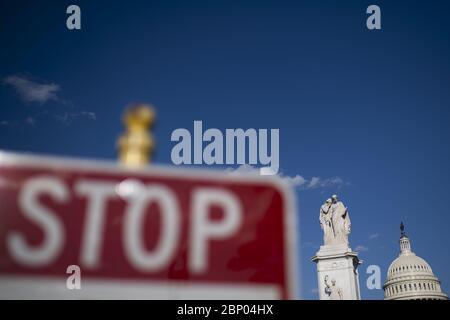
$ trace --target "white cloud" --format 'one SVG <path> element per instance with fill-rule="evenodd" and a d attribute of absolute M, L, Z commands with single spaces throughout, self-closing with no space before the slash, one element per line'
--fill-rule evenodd
<path fill-rule="evenodd" d="M 66 125 L 70 125 L 73 121 L 77 119 L 96 120 L 96 113 L 89 111 L 81 111 L 73 106 L 71 102 L 61 99 L 58 95 L 61 88 L 58 84 L 40 82 L 30 79 L 30 77 L 18 75 L 10 75 L 10 76 L 3 78 L 3 83 L 9 85 L 15 89 L 19 96 L 24 102 L 29 103 L 33 102 L 35 103 L 44 104 L 52 100 L 58 102 L 61 108 L 56 112 L 45 109 L 41 111 L 44 116 L 48 116 Z M 36 122 L 36 118 L 30 116 L 25 119 L 25 123 L 29 125 L 34 125 Z M 1 121 L 0 126 L 6 126 L 11 124 L 6 121 Z"/>
<path fill-rule="evenodd" d="M 319 188 L 328 188 L 333 187 L 340 188 L 345 185 L 349 185 L 349 183 L 344 182 L 340 177 L 336 177 L 332 178 L 322 179 L 319 177 L 314 176 L 309 180 L 306 179 L 301 176 L 298 175 L 294 177 L 298 183 L 296 186 L 302 187 L 300 188 L 307 190 Z M 285 178 L 289 178 L 291 177 L 287 177 Z"/>
<path fill-rule="evenodd" d="M 355 249 L 355 251 L 365 252 L 370 250 L 369 249 L 369 248 L 362 245 L 358 245 Z"/>
<path fill-rule="evenodd" d="M 301 186 L 308 182 L 307 181 L 304 177 L 297 174 L 293 177 L 287 176 L 282 177 L 288 184 L 294 187 Z"/>
<path fill-rule="evenodd" d="M 309 189 L 318 187 L 320 182 L 320 178 L 318 177 L 312 177 L 312 178 L 309 183 L 307 188 Z"/>
<path fill-rule="evenodd" d="M 82 111 L 81 111 L 80 115 L 87 118 L 91 120 L 96 120 L 96 114 L 94 112 Z"/>
<path fill-rule="evenodd" d="M 55 115 L 55 119 L 66 125 L 69 125 L 75 120 L 84 118 L 90 120 L 96 120 L 96 114 L 93 112 L 81 111 L 83 112 L 65 112 L 64 115 Z"/>
<path fill-rule="evenodd" d="M 373 233 L 375 234 L 371 234 L 369 237 L 370 240 L 372 240 L 380 237 L 382 235 L 378 233 Z"/>
<path fill-rule="evenodd" d="M 60 85 L 53 83 L 45 84 L 47 83 L 39 83 L 22 76 L 13 75 L 5 78 L 3 80 L 4 83 L 12 86 L 17 92 L 22 100 L 26 102 L 35 102 L 43 104 L 51 100 L 58 100 L 58 97 L 56 93 L 60 90 Z"/>
<path fill-rule="evenodd" d="M 345 183 L 342 178 L 338 177 L 329 178 L 323 179 L 319 177 L 312 177 L 308 185 L 307 189 L 321 188 L 330 187 L 334 187 L 334 186 L 339 188 L 345 185 L 348 185 L 348 183 Z"/>
<path fill-rule="evenodd" d="M 300 175 L 291 176 L 287 176 L 280 173 L 278 176 L 288 184 L 293 187 L 298 187 L 305 190 L 313 189 L 318 188 L 337 187 L 339 188 L 345 185 L 349 183 L 345 183 L 342 179 L 338 177 L 323 179 L 319 177 L 313 177 L 309 180 Z M 234 175 L 245 174 L 254 174 L 259 175 L 260 173 L 259 169 L 251 165 L 247 164 L 244 164 L 236 168 L 229 168 L 225 170 Z"/>

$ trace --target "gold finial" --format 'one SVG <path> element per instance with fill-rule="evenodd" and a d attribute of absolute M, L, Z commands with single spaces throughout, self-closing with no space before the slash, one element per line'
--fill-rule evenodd
<path fill-rule="evenodd" d="M 143 104 L 137 104 L 127 108 L 123 117 L 123 122 L 127 130 L 118 138 L 119 159 L 121 163 L 127 166 L 133 167 L 146 166 L 151 160 L 151 156 L 154 149 L 154 140 L 149 130 L 153 126 L 155 119 L 155 112 L 152 106 Z"/>

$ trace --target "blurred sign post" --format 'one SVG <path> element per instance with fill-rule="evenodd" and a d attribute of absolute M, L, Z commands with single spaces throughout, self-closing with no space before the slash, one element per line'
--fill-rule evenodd
<path fill-rule="evenodd" d="M 132 157 L 121 154 L 122 165 L 106 162 L 55 158 L 0 152 L 0 298 L 86 298 L 109 299 L 287 299 L 296 297 L 295 238 L 295 207 L 289 190 L 279 178 L 254 176 L 233 176 L 228 173 L 150 166 L 143 166 L 148 158 L 136 147 L 142 142 L 146 152 L 151 152 L 153 141 L 139 126 L 149 127 L 153 115 L 141 109 L 131 110 L 147 117 L 145 122 L 138 121 L 133 128 L 139 139 L 128 131 L 119 141 L 120 150 L 132 150 Z M 67 271 L 70 266 L 79 271 L 79 290 L 70 290 L 66 287 Z M 126 120 L 135 125 L 135 117 L 130 115 Z"/>

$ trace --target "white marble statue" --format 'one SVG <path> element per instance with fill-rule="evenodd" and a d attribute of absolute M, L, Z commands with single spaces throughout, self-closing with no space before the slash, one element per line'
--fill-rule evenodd
<path fill-rule="evenodd" d="M 324 234 L 323 236 L 323 240 L 325 245 L 333 243 L 334 235 L 333 227 L 331 219 L 331 211 L 332 199 L 330 198 L 326 200 L 326 202 L 321 206 L 320 211 L 320 224 Z"/>
<path fill-rule="evenodd" d="M 330 284 L 328 275 L 326 275 L 324 280 L 325 284 L 325 289 L 324 287 L 325 292 L 329 297 L 330 300 L 343 300 L 343 293 L 341 288 L 337 286 L 336 285 L 336 281 L 335 279 L 331 279 L 331 284 Z"/>
<path fill-rule="evenodd" d="M 348 210 L 335 194 L 331 198 L 327 199 L 325 203 L 321 206 L 320 211 L 320 221 L 321 227 L 324 233 L 324 245 L 331 245 L 348 244 L 348 236 L 350 232 L 351 228 L 351 224 L 349 215 Z"/>

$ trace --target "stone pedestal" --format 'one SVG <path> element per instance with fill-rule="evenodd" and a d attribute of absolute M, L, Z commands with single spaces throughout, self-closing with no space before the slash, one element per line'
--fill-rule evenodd
<path fill-rule="evenodd" d="M 348 245 L 343 244 L 341 245 L 327 245 L 321 246 L 319 250 L 312 259 L 317 265 L 318 280 L 319 300 L 360 300 L 360 291 L 357 267 L 361 263 L 357 256 L 357 252 L 352 252 Z"/>

